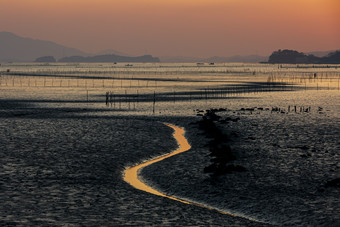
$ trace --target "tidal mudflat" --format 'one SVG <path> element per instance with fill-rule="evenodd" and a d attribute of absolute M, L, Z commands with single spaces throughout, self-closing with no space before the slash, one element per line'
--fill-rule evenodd
<path fill-rule="evenodd" d="M 188 137 L 192 139 L 193 148 L 180 156 L 172 158 L 148 167 L 142 172 L 155 187 L 162 189 L 167 193 L 179 196 L 193 201 L 204 202 L 227 212 L 232 212 L 255 218 L 262 221 L 276 225 L 294 225 L 335 226 L 339 224 L 339 200 L 338 196 L 339 188 L 339 152 L 340 148 L 339 139 L 339 118 L 334 116 L 336 108 L 319 109 L 314 107 L 311 112 L 288 112 L 282 109 L 257 107 L 233 109 L 215 109 L 216 117 L 209 118 L 209 114 L 204 114 L 202 119 L 189 123 L 186 127 L 189 133 Z M 211 122 L 215 131 L 202 130 L 200 126 L 205 121 Z M 220 130 L 221 134 L 215 134 L 216 130 Z M 174 166 L 181 166 L 181 168 L 170 168 Z"/>
<path fill-rule="evenodd" d="M 238 217 L 227 215 L 201 207 L 193 206 L 137 190 L 123 180 L 123 173 L 126 168 L 175 150 L 178 144 L 172 136 L 173 131 L 162 123 L 166 122 L 186 128 L 186 136 L 192 148 L 188 151 L 144 168 L 140 174 L 152 186 L 163 193 L 198 202 L 230 212 L 260 220 L 268 224 L 289 225 L 335 225 L 339 223 L 339 188 L 334 180 L 339 177 L 339 68 L 300 68 L 290 65 L 282 68 L 272 65 L 217 64 L 213 66 L 162 64 L 138 64 L 131 66 L 103 64 L 16 64 L 2 64 L 1 69 L 0 113 L 1 143 L 1 224 L 44 225 L 192 225 L 212 225 L 261 226 L 265 224 Z M 203 170 L 211 163 L 209 142 L 214 139 L 197 126 L 206 112 L 210 108 L 223 108 L 214 124 L 227 135 L 225 143 L 236 158 L 225 165 L 243 166 L 246 171 L 226 173 L 216 176 Z"/>

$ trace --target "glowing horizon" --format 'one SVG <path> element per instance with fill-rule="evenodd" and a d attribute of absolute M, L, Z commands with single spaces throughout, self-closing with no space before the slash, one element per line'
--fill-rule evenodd
<path fill-rule="evenodd" d="M 148 0 L 96 0 L 67 0 L 15 0 L 3 0 L 0 10 L 0 31 L 8 31 L 23 36 L 37 39 L 48 40 L 89 52 L 96 52 L 107 49 L 112 49 L 132 54 L 152 54 L 156 56 L 193 56 L 198 57 L 244 55 L 252 54 L 267 55 L 278 49 L 294 49 L 305 52 L 310 51 L 339 49 L 340 31 L 338 27 L 340 23 L 340 0 L 279 0 L 275 1 L 269 0 L 244 0 L 240 1 L 232 0 L 187 0 L 183 1 L 175 0 L 170 1 Z"/>

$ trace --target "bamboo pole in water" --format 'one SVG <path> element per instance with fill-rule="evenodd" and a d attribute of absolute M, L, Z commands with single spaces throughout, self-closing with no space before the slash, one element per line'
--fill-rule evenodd
<path fill-rule="evenodd" d="M 113 92 L 112 91 L 113 99 L 113 103 L 114 109 L 116 107 L 115 100 L 115 96 Z"/>
<path fill-rule="evenodd" d="M 139 91 L 137 89 L 137 96 L 136 101 L 138 105 L 139 99 Z"/>
<path fill-rule="evenodd" d="M 173 98 L 175 104 L 176 101 L 176 95 L 175 97 L 176 93 L 174 89 L 173 96 L 174 100 Z"/>
<path fill-rule="evenodd" d="M 155 114 L 155 109 L 156 97 L 155 92 L 154 90 L 153 101 L 153 114 Z"/>
<path fill-rule="evenodd" d="M 125 103 L 129 102 L 128 101 L 127 96 L 127 90 L 125 90 Z"/>

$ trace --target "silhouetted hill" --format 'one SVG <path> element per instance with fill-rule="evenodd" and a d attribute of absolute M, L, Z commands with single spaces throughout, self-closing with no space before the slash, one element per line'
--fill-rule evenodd
<path fill-rule="evenodd" d="M 220 57 L 216 56 L 208 58 L 187 57 L 175 56 L 174 57 L 166 56 L 160 57 L 161 62 L 172 63 L 185 63 L 204 62 L 225 63 L 231 62 L 250 63 L 256 63 L 266 61 L 268 61 L 268 57 L 255 55 L 242 56 L 236 55 L 238 56 L 224 57 Z"/>
<path fill-rule="evenodd" d="M 161 56 L 160 59 L 161 62 L 164 63 L 191 63 L 200 62 L 204 62 L 204 58 L 191 57 L 175 56 Z"/>
<path fill-rule="evenodd" d="M 56 59 L 52 56 L 42 56 L 44 57 L 40 57 L 35 60 L 35 62 L 56 62 Z"/>
<path fill-rule="evenodd" d="M 0 62 L 6 62 L 10 61 L 17 62 L 32 62 L 37 58 L 43 56 L 53 56 L 58 59 L 66 56 L 77 55 L 84 56 L 88 54 L 76 49 L 67 47 L 57 44 L 53 42 L 21 37 L 9 32 L 0 32 Z"/>
<path fill-rule="evenodd" d="M 148 55 L 133 57 L 122 56 L 116 55 L 99 55 L 95 56 L 91 56 L 87 57 L 77 56 L 66 57 L 59 60 L 59 62 L 84 62 L 88 63 L 93 62 L 160 62 L 159 58 Z"/>
<path fill-rule="evenodd" d="M 340 51 L 336 51 L 328 54 L 327 56 L 323 57 L 317 57 L 313 55 L 307 55 L 301 52 L 300 52 L 293 50 L 277 50 L 279 51 L 274 51 L 269 58 L 269 63 L 275 63 L 296 64 L 340 64 Z"/>
<path fill-rule="evenodd" d="M 115 50 L 109 49 L 105 49 L 107 50 L 102 50 L 94 54 L 93 55 L 93 56 L 98 55 L 111 55 L 126 56 L 130 57 L 133 56 L 133 55 L 123 52 Z"/>
<path fill-rule="evenodd" d="M 205 58 L 205 62 L 209 62 L 222 63 L 226 62 L 237 63 L 235 62 L 242 63 L 257 63 L 265 61 L 269 60 L 268 59 L 268 57 L 261 56 L 255 55 L 242 56 L 236 55 L 238 56 L 226 57 L 213 57 L 206 59 Z"/>
<path fill-rule="evenodd" d="M 321 62 L 324 64 L 340 64 L 340 50 L 338 51 L 336 51 L 331 53 L 324 57 L 323 57 Z"/>
<path fill-rule="evenodd" d="M 330 51 L 318 51 L 306 52 L 305 54 L 309 55 L 313 55 L 317 57 L 324 57 L 331 53 L 336 51 L 337 50 L 332 50 Z"/>

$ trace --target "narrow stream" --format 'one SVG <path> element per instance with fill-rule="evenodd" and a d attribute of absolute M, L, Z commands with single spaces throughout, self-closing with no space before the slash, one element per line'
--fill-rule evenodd
<path fill-rule="evenodd" d="M 184 135 L 185 131 L 184 129 L 171 124 L 163 123 L 173 129 L 174 129 L 174 137 L 178 143 L 178 148 L 173 152 L 157 158 L 150 160 L 144 162 L 135 166 L 127 168 L 124 172 L 124 180 L 135 188 L 155 195 L 164 197 L 181 202 L 182 203 L 188 204 L 196 206 L 205 208 L 210 210 L 214 210 L 220 213 L 237 217 L 241 217 L 255 222 L 264 223 L 263 221 L 255 219 L 254 218 L 245 216 L 241 214 L 236 214 L 229 212 L 227 212 L 195 202 L 188 201 L 174 197 L 166 195 L 159 191 L 158 191 L 144 183 L 138 173 L 145 167 L 154 163 L 158 162 L 175 155 L 188 151 L 191 147 Z"/>

